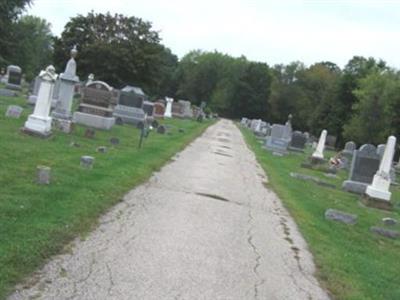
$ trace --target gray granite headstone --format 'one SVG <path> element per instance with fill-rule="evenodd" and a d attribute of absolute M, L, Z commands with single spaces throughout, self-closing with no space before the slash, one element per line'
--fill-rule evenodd
<path fill-rule="evenodd" d="M 18 119 L 23 111 L 23 108 L 19 106 L 13 105 L 9 105 L 6 112 L 6 117 L 18 118 L 16 119 Z"/>
<path fill-rule="evenodd" d="M 275 124 L 274 124 L 271 129 L 271 135 L 266 138 L 264 146 L 267 150 L 270 150 L 277 153 L 285 154 L 287 153 L 287 149 L 289 145 L 290 140 L 287 139 L 287 133 L 288 129 L 285 125 Z"/>
<path fill-rule="evenodd" d="M 304 152 L 305 144 L 306 144 L 307 140 L 306 136 L 302 133 L 298 131 L 294 131 L 292 135 L 291 142 L 288 150 Z"/>
<path fill-rule="evenodd" d="M 11 97 L 17 97 L 18 94 L 16 92 L 6 89 L 0 89 L 0 96 Z"/>
<path fill-rule="evenodd" d="M 337 138 L 336 137 L 331 135 L 327 135 L 325 144 L 325 148 L 329 150 L 333 150 L 335 149 L 336 141 Z"/>
<path fill-rule="evenodd" d="M 347 224 L 353 225 L 353 224 L 357 223 L 357 215 L 347 213 L 334 209 L 327 209 L 325 213 L 325 218 L 327 219 L 336 221 L 341 222 Z"/>
<path fill-rule="evenodd" d="M 46 166 L 37 166 L 37 182 L 40 184 L 50 184 L 50 176 L 51 168 Z"/>
<path fill-rule="evenodd" d="M 11 65 L 7 67 L 7 71 L 8 79 L 7 83 L 6 88 L 14 90 L 21 90 L 22 76 L 22 71 L 20 67 L 19 66 Z"/>
<path fill-rule="evenodd" d="M 350 169 L 351 164 L 353 157 L 354 152 L 356 149 L 356 144 L 352 141 L 350 141 L 346 143 L 343 152 L 342 150 L 342 154 L 343 168 L 347 170 Z"/>
<path fill-rule="evenodd" d="M 361 146 L 359 150 L 355 150 L 353 157 L 348 180 L 344 181 L 342 186 L 344 190 L 355 193 L 362 194 L 365 192 L 367 186 L 372 183 L 373 178 L 375 174 L 379 168 L 380 160 L 379 156 L 376 152 L 376 147 L 370 144 L 366 144 Z"/>
<path fill-rule="evenodd" d="M 130 86 L 125 86 L 120 92 L 118 100 L 118 105 L 115 107 L 113 115 L 117 120 L 120 119 L 124 123 L 130 123 L 134 125 L 143 124 L 145 119 L 144 103 L 146 98 L 146 96 L 140 87 Z"/>
<path fill-rule="evenodd" d="M 370 231 L 377 234 L 388 238 L 395 239 L 399 238 L 400 236 L 400 232 L 394 230 L 390 230 L 385 228 L 374 226 L 370 228 Z"/>
<path fill-rule="evenodd" d="M 93 167 L 94 161 L 95 160 L 94 157 L 90 156 L 82 156 L 80 162 L 80 166 L 86 169 L 91 169 Z"/>

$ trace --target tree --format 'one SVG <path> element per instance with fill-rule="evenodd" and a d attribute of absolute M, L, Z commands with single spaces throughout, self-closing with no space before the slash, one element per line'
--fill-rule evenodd
<path fill-rule="evenodd" d="M 74 45 L 78 45 L 79 54 L 77 59 L 78 65 L 78 73 L 82 78 L 93 72 L 96 78 L 103 80 L 116 87 L 121 87 L 126 84 L 141 86 L 145 91 L 157 94 L 163 87 L 162 83 L 166 76 L 171 76 L 168 71 L 175 66 L 177 59 L 169 50 L 160 44 L 160 38 L 157 32 L 152 29 L 151 23 L 135 17 L 129 17 L 119 14 L 97 14 L 91 12 L 86 16 L 79 15 L 68 22 L 60 38 L 55 40 L 55 51 L 54 58 L 57 69 L 62 71 L 69 56 L 69 51 Z"/>
<path fill-rule="evenodd" d="M 2 0 L 0 3 L 0 65 L 4 66 L 5 65 L 11 63 L 10 59 L 12 55 L 17 49 L 16 42 L 17 42 L 13 36 L 13 31 L 12 29 L 13 23 L 22 12 L 27 5 L 31 4 L 32 0 Z"/>
<path fill-rule="evenodd" d="M 31 80 L 40 70 L 44 68 L 52 62 L 52 52 L 53 50 L 52 45 L 53 39 L 50 28 L 51 25 L 45 20 L 38 17 L 26 15 L 20 18 L 13 27 L 14 37 L 18 43 L 18 51 L 14 51 L 11 56 L 14 63 L 22 67 L 28 80 Z"/>
<path fill-rule="evenodd" d="M 393 118 L 398 114 L 398 110 L 393 112 L 394 107 L 398 108 L 400 103 L 400 97 L 398 93 L 400 90 L 400 84 L 399 77 L 392 71 L 383 71 L 376 69 L 359 82 L 359 88 L 354 91 L 354 95 L 358 100 L 353 106 L 354 113 L 349 123 L 344 126 L 344 136 L 348 139 L 360 144 L 367 143 L 379 144 L 384 142 L 389 135 L 395 131 L 391 127 Z"/>

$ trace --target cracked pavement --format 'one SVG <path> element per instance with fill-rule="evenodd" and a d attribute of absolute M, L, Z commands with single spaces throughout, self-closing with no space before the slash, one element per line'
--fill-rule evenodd
<path fill-rule="evenodd" d="M 210 128 L 145 183 L 126 194 L 122 202 L 115 206 L 99 220 L 99 226 L 83 240 L 78 238 L 69 246 L 70 250 L 53 258 L 26 282 L 18 286 L 9 299 L 204 299 L 329 299 L 328 295 L 320 286 L 314 276 L 315 268 L 311 255 L 295 224 L 275 194 L 264 185 L 268 179 L 256 160 L 254 154 L 248 149 L 240 132 L 231 121 L 221 120 Z"/>

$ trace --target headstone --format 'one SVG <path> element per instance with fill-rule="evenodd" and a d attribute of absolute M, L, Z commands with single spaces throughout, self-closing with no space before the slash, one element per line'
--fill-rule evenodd
<path fill-rule="evenodd" d="M 166 107 L 164 115 L 164 117 L 168 118 L 172 118 L 172 103 L 175 101 L 173 100 L 175 99 L 171 98 L 166 97 Z"/>
<path fill-rule="evenodd" d="M 50 184 L 50 176 L 51 168 L 46 166 L 37 166 L 37 182 L 40 184 L 46 184 L 46 185 Z"/>
<path fill-rule="evenodd" d="M 94 162 L 94 157 L 90 156 L 81 156 L 80 162 L 80 166 L 86 169 L 92 169 Z"/>
<path fill-rule="evenodd" d="M 386 217 L 382 219 L 382 223 L 383 221 L 384 225 L 389 226 L 393 226 L 397 224 L 398 223 L 397 220 L 394 219 L 389 217 Z"/>
<path fill-rule="evenodd" d="M 183 118 L 183 107 L 180 101 L 172 103 L 172 109 L 171 107 L 172 116 L 175 118 Z"/>
<path fill-rule="evenodd" d="M 6 89 L 0 89 L 0 96 L 11 97 L 16 97 L 19 95 L 14 91 Z"/>
<path fill-rule="evenodd" d="M 88 128 L 85 131 L 84 137 L 85 136 L 87 138 L 93 139 L 95 137 L 95 133 L 96 133 L 94 129 Z"/>
<path fill-rule="evenodd" d="M 325 148 L 329 150 L 335 150 L 336 142 L 337 138 L 335 136 L 331 135 L 327 135 L 325 144 Z"/>
<path fill-rule="evenodd" d="M 73 122 L 95 128 L 109 130 L 115 123 L 115 119 L 113 116 L 114 107 L 117 101 L 118 92 L 116 91 L 106 83 L 101 81 L 93 81 L 82 89 L 83 96 L 78 109 L 73 116 Z"/>
<path fill-rule="evenodd" d="M 395 239 L 399 238 L 400 236 L 400 232 L 394 230 L 390 230 L 385 228 L 374 226 L 372 227 L 370 227 L 370 231 L 374 233 L 388 238 Z"/>
<path fill-rule="evenodd" d="M 145 112 L 143 108 L 146 97 L 144 93 L 141 88 L 133 86 L 126 86 L 121 90 L 118 101 L 118 104 L 115 108 L 114 113 L 114 117 L 121 120 L 125 123 L 129 123 L 134 125 L 143 124 L 145 117 Z"/>
<path fill-rule="evenodd" d="M 8 80 L 6 86 L 7 89 L 16 90 L 21 90 L 22 76 L 22 71 L 20 67 L 19 66 L 11 65 L 7 67 L 7 76 Z"/>
<path fill-rule="evenodd" d="M 39 90 L 41 82 L 42 82 L 41 78 L 38 76 L 34 79 L 33 83 L 33 87 L 31 91 L 30 92 L 28 99 L 28 103 L 33 105 L 36 103 Z"/>
<path fill-rule="evenodd" d="M 372 184 L 368 185 L 366 189 L 366 195 L 370 197 L 375 199 L 389 202 L 391 197 L 391 193 L 389 189 L 391 181 L 390 176 L 396 144 L 396 139 L 394 136 L 390 136 L 387 141 L 383 156 L 380 162 L 379 168 L 373 178 Z"/>
<path fill-rule="evenodd" d="M 66 66 L 65 72 L 59 75 L 59 82 L 58 99 L 56 107 L 52 114 L 53 118 L 61 125 L 60 127 L 64 132 L 69 133 L 71 132 L 72 117 L 71 110 L 74 94 L 75 84 L 79 82 L 79 79 L 76 75 L 76 65 L 75 58 L 77 54 L 76 46 L 71 51 L 71 57 Z"/>
<path fill-rule="evenodd" d="M 107 147 L 103 146 L 98 146 L 100 147 L 97 147 L 96 151 L 102 153 L 106 153 L 107 151 Z"/>
<path fill-rule="evenodd" d="M 144 101 L 143 105 L 143 109 L 145 113 L 147 115 L 147 119 L 150 123 L 151 122 L 154 120 L 154 103 L 149 101 Z"/>
<path fill-rule="evenodd" d="M 292 116 L 293 115 L 289 114 L 287 122 L 285 124 L 285 129 L 284 136 L 283 138 L 287 140 L 288 140 L 289 144 L 290 143 L 292 136 L 292 131 L 293 133 L 292 127 L 292 123 L 291 125 L 292 120 Z"/>
<path fill-rule="evenodd" d="M 366 144 L 361 146 L 359 150 L 355 150 L 353 157 L 349 174 L 349 180 L 344 181 L 342 186 L 344 190 L 355 193 L 362 194 L 364 193 L 368 185 L 371 184 L 374 176 L 379 167 L 380 159 L 376 152 L 376 147 L 370 144 Z"/>
<path fill-rule="evenodd" d="M 340 222 L 351 225 L 353 225 L 357 223 L 357 215 L 347 213 L 334 209 L 327 209 L 325 213 L 325 218 L 329 220 L 332 220 Z"/>
<path fill-rule="evenodd" d="M 302 133 L 298 131 L 294 131 L 292 135 L 291 142 L 288 149 L 292 151 L 303 152 L 304 152 L 305 145 L 307 140 L 306 136 Z"/>
<path fill-rule="evenodd" d="M 179 99 L 178 104 L 179 102 L 182 108 L 182 117 L 185 118 L 193 118 L 193 112 L 191 106 L 191 102 L 189 101 L 184 100 L 180 100 Z"/>
<path fill-rule="evenodd" d="M 164 125 L 160 125 L 159 127 L 158 125 L 157 132 L 157 133 L 161 134 L 165 134 L 166 132 L 166 127 Z"/>
<path fill-rule="evenodd" d="M 287 150 L 290 140 L 286 139 L 287 130 L 286 126 L 278 124 L 274 124 L 272 127 L 271 131 L 271 135 L 267 137 L 264 146 L 267 150 L 274 151 L 272 152 L 283 154 L 287 154 Z"/>
<path fill-rule="evenodd" d="M 202 112 L 200 108 L 194 105 L 192 105 L 192 106 L 193 118 L 197 120 L 197 119 Z"/>
<path fill-rule="evenodd" d="M 13 105 L 9 105 L 6 112 L 6 117 L 17 118 L 17 119 L 20 118 L 22 111 L 23 113 L 23 108 L 19 106 Z"/>
<path fill-rule="evenodd" d="M 49 115 L 51 106 L 52 96 L 53 89 L 55 80 L 57 79 L 57 75 L 53 66 L 48 66 L 45 71 L 41 71 L 40 76 L 42 80 L 39 91 L 38 98 L 34 110 L 33 114 L 30 115 L 25 123 L 23 130 L 28 133 L 32 133 L 40 135 L 45 137 L 50 135 L 51 133 L 52 118 Z"/>
<path fill-rule="evenodd" d="M 348 170 L 350 168 L 354 152 L 356 149 L 356 144 L 352 141 L 350 141 L 346 143 L 344 149 L 341 154 L 342 154 L 343 167 Z"/>
<path fill-rule="evenodd" d="M 386 144 L 381 144 L 377 146 L 377 153 L 379 156 L 381 160 L 383 156 L 385 150 Z"/>
<path fill-rule="evenodd" d="M 163 118 L 165 113 L 165 106 L 164 104 L 160 102 L 156 102 L 155 104 L 154 102 L 154 112 L 153 114 L 155 118 Z"/>
<path fill-rule="evenodd" d="M 324 153 L 325 143 L 327 135 L 327 130 L 322 130 L 317 146 L 315 150 L 312 155 L 312 160 L 324 160 Z"/>

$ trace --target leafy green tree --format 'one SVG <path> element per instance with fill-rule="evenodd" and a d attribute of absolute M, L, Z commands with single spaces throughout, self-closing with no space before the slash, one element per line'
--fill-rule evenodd
<path fill-rule="evenodd" d="M 30 80 L 36 76 L 40 70 L 52 62 L 52 53 L 53 49 L 52 47 L 53 39 L 50 28 L 51 25 L 45 20 L 38 17 L 26 15 L 20 18 L 13 27 L 14 37 L 18 43 L 18 51 L 14 51 L 11 57 L 13 62 L 18 65 L 21 66 L 28 80 Z"/>
<path fill-rule="evenodd" d="M 352 140 L 360 144 L 365 143 L 370 143 L 377 144 L 385 142 L 388 135 L 392 134 L 394 130 L 391 125 L 397 125 L 397 121 L 392 119 L 397 115 L 398 111 L 393 111 L 393 108 L 399 108 L 400 104 L 400 97 L 398 93 L 400 90 L 400 83 L 399 78 L 393 71 L 383 71 L 376 69 L 359 82 L 359 88 L 354 91 L 354 95 L 358 100 L 353 106 L 354 113 L 349 123 L 344 126 L 344 135 L 347 139 Z"/>
<path fill-rule="evenodd" d="M 13 52 L 17 51 L 17 40 L 13 36 L 13 23 L 17 18 L 23 11 L 26 6 L 32 3 L 32 0 L 1 0 L 0 3 L 0 66 L 4 66 L 11 63 L 11 59 Z"/>
<path fill-rule="evenodd" d="M 119 14 L 98 14 L 91 12 L 86 16 L 79 15 L 70 20 L 66 25 L 60 39 L 55 40 L 55 50 L 54 58 L 57 69 L 62 71 L 68 58 L 69 51 L 74 45 L 78 45 L 78 74 L 83 78 L 92 72 L 96 78 L 103 80 L 116 87 L 121 87 L 126 84 L 141 86 L 147 93 L 160 94 L 167 83 L 165 76 L 171 76 L 170 71 L 176 64 L 177 58 L 166 48 L 160 44 L 160 38 L 157 31 L 152 29 L 151 23 L 135 17 L 129 17 Z"/>

